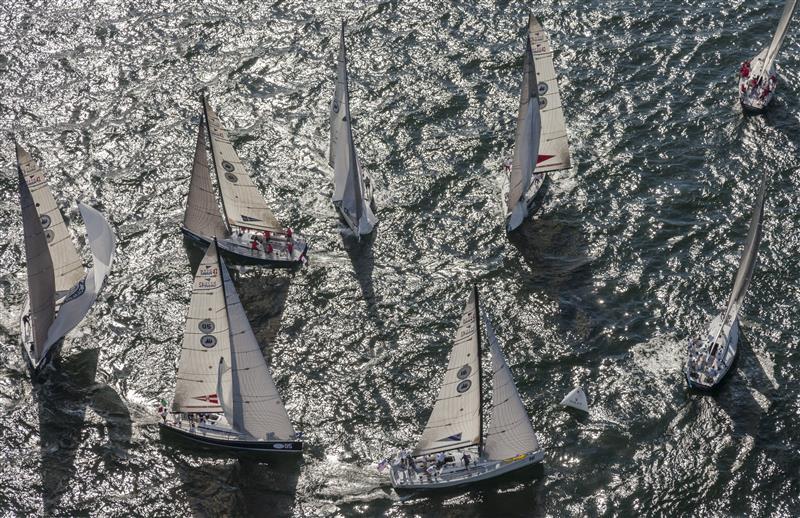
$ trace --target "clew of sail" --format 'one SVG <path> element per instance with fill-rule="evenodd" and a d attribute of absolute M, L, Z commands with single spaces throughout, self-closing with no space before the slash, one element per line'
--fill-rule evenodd
<path fill-rule="evenodd" d="M 787 0 L 785 5 L 777 28 L 763 61 L 760 61 L 761 67 L 759 70 L 754 70 L 754 77 L 765 76 L 773 65 L 774 61 L 787 33 L 789 24 L 797 6 L 797 0 Z"/>
<path fill-rule="evenodd" d="M 206 238 L 226 236 L 228 232 L 219 210 L 211 181 L 207 158 L 205 131 L 205 126 L 202 120 L 199 127 L 195 154 L 190 183 L 186 210 L 183 223 L 185 228 L 198 235 Z"/>
<path fill-rule="evenodd" d="M 539 444 L 527 413 L 515 386 L 514 381 L 489 318 L 483 314 L 483 319 L 490 347 L 492 362 L 492 396 L 491 419 L 485 440 L 484 453 L 486 458 L 494 460 L 501 460 L 511 458 L 521 454 L 531 453 L 539 450 Z"/>
<path fill-rule="evenodd" d="M 553 60 L 553 52 L 550 45 L 550 39 L 538 20 L 531 16 L 529 20 L 529 36 L 531 41 L 535 66 L 541 116 L 541 134 L 535 173 L 563 170 L 571 168 L 569 145 L 565 120 L 559 86 Z"/>
<path fill-rule="evenodd" d="M 477 293 L 472 289 L 462 315 L 460 325 L 456 333 L 446 372 L 431 414 L 421 437 L 413 452 L 415 456 L 423 455 L 480 444 L 481 440 L 481 393 Z"/>
<path fill-rule="evenodd" d="M 210 141 L 212 154 L 224 211 L 229 225 L 264 231 L 279 232 L 283 229 L 268 207 L 264 198 L 252 180 L 233 147 L 226 131 L 217 115 L 208 103 L 207 99 L 203 98 L 204 113 Z"/>
<path fill-rule="evenodd" d="M 176 412 L 222 412 L 217 393 L 218 379 L 218 366 L 221 358 L 230 365 L 230 340 L 228 316 L 226 310 L 221 271 L 216 242 L 212 242 L 209 246 L 194 278 L 193 289 L 187 316 L 178 369 L 175 392 L 172 408 Z"/>

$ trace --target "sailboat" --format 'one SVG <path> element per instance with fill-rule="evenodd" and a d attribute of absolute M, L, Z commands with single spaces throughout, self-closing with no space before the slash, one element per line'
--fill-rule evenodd
<path fill-rule="evenodd" d="M 739 324 L 738 315 L 742 305 L 754 271 L 759 244 L 762 236 L 762 224 L 765 196 L 768 180 L 768 174 L 764 174 L 762 180 L 746 240 L 744 249 L 731 294 L 724 311 L 713 319 L 704 338 L 690 338 L 688 342 L 688 357 L 685 368 L 685 375 L 690 388 L 709 390 L 715 388 L 728 373 L 738 353 Z"/>
<path fill-rule="evenodd" d="M 482 318 L 486 330 L 492 362 L 492 392 L 491 419 L 485 435 L 482 411 L 482 383 L 479 316 L 480 311 L 477 287 L 472 288 L 464 309 L 440 390 L 421 438 L 411 453 L 402 455 L 402 462 L 393 464 L 390 474 L 393 487 L 400 494 L 455 488 L 495 478 L 540 463 L 544 456 L 488 316 L 484 314 Z"/>
<path fill-rule="evenodd" d="M 185 216 L 181 228 L 185 235 L 205 246 L 217 237 L 220 250 L 241 261 L 272 267 L 295 268 L 304 264 L 307 259 L 308 244 L 303 237 L 280 225 L 240 160 L 217 114 L 203 95 L 201 99 L 203 111 L 199 128 Z M 219 209 L 210 176 L 206 147 L 206 130 L 208 134 L 215 172 L 222 203 L 222 215 Z"/>
<path fill-rule="evenodd" d="M 563 109 L 549 36 L 536 18 L 529 15 L 522 88 L 518 113 L 514 156 L 511 161 L 511 173 L 507 198 L 507 231 L 514 231 L 527 216 L 533 200 L 543 183 L 547 172 L 569 169 L 571 165 L 570 152 Z"/>
<path fill-rule="evenodd" d="M 778 81 L 775 63 L 776 56 L 785 38 L 790 21 L 797 7 L 797 0 L 787 0 L 776 31 L 770 45 L 749 61 L 745 62 L 740 69 L 739 89 L 740 101 L 745 110 L 757 112 L 763 111 L 769 104 L 774 96 Z"/>
<path fill-rule="evenodd" d="M 344 37 L 345 23 L 343 20 L 340 35 L 340 46 L 337 65 L 337 77 L 334 95 L 330 109 L 330 139 L 329 164 L 334 170 L 334 190 L 332 201 L 344 223 L 358 237 L 371 233 L 378 220 L 374 212 L 374 204 L 371 179 L 362 169 L 354 146 L 350 112 L 346 52 Z"/>
<path fill-rule="evenodd" d="M 217 240 L 212 240 L 196 273 L 185 327 L 170 420 L 165 413 L 160 427 L 163 432 L 172 433 L 200 447 L 232 452 L 270 452 L 297 453 L 302 451 L 303 444 L 296 434 L 243 308 L 226 266 L 218 251 Z"/>
<path fill-rule="evenodd" d="M 72 241 L 70 234 L 41 169 L 26 150 L 17 143 L 18 180 L 25 244 L 28 293 L 20 318 L 21 343 L 25 358 L 35 377 L 56 356 L 66 335 L 81 322 L 95 301 L 111 268 L 115 245 L 115 238 L 110 226 L 102 214 L 93 208 L 79 202 L 78 207 L 86 227 L 87 239 L 91 250 L 93 265 L 87 271 Z"/>

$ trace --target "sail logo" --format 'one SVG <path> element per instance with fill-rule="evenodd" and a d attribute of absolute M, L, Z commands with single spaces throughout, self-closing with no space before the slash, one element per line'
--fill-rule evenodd
<path fill-rule="evenodd" d="M 219 405 L 219 400 L 217 394 L 211 394 L 209 395 L 199 396 L 192 398 L 201 401 L 210 403 L 214 405 Z"/>
<path fill-rule="evenodd" d="M 260 219 L 252 217 L 245 215 L 241 215 L 241 220 L 247 222 L 261 221 Z"/>
<path fill-rule="evenodd" d="M 85 290 L 85 285 L 86 277 L 82 278 L 73 288 L 62 304 L 62 305 L 67 303 L 79 297 L 84 294 Z"/>
<path fill-rule="evenodd" d="M 437 442 L 456 442 L 461 441 L 462 435 L 461 431 L 457 434 L 455 434 L 438 440 Z"/>
<path fill-rule="evenodd" d="M 548 160 L 554 157 L 556 155 L 538 155 L 537 158 L 537 164 Z"/>

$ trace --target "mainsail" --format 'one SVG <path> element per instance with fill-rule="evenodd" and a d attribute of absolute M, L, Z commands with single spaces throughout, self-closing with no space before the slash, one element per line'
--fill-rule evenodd
<path fill-rule="evenodd" d="M 178 370 L 172 410 L 176 412 L 222 412 L 217 394 L 218 376 L 218 368 L 221 358 L 230 365 L 230 342 L 229 325 L 222 280 L 222 276 L 216 243 L 212 242 L 209 246 L 195 276 L 193 290 L 186 322 Z"/>
<path fill-rule="evenodd" d="M 204 97 L 203 99 L 204 112 L 211 145 L 211 149 L 225 216 L 230 225 L 257 230 L 266 230 L 274 232 L 279 232 L 283 229 L 268 207 L 265 200 L 241 162 L 229 139 L 228 135 L 219 118 Z"/>
<path fill-rule="evenodd" d="M 253 332 L 225 264 L 221 260 L 221 266 L 230 330 L 230 366 L 231 386 L 223 389 L 230 392 L 233 418 L 231 424 L 237 431 L 246 433 L 256 439 L 279 440 L 294 440 L 295 433 L 286 410 L 272 378 L 257 340 Z"/>
<path fill-rule="evenodd" d="M 779 23 L 770 45 L 767 50 L 766 56 L 762 62 L 760 70 L 754 70 L 754 77 L 766 75 L 770 69 L 785 38 L 790 21 L 797 7 L 797 0 L 787 0 L 784 7 Z"/>
<path fill-rule="evenodd" d="M 50 250 L 50 255 L 53 265 L 56 292 L 61 296 L 70 290 L 80 281 L 84 274 L 84 268 L 83 263 L 74 245 L 61 213 L 47 184 L 46 178 L 41 169 L 26 150 L 17 144 L 16 151 L 19 169 L 28 184 L 45 237 Z"/>
<path fill-rule="evenodd" d="M 477 290 L 473 289 L 469 296 L 456 334 L 447 369 L 436 401 L 421 438 L 414 450 L 413 455 L 418 456 L 480 444 L 481 440 L 481 393 Z"/>
<path fill-rule="evenodd" d="M 365 190 L 360 165 L 354 145 L 349 104 L 349 95 L 346 53 L 344 38 L 345 23 L 341 22 L 340 45 L 337 66 L 337 77 L 334 95 L 330 109 L 330 140 L 329 163 L 334 169 L 334 192 L 331 200 L 340 207 L 354 223 L 360 233 L 369 233 L 378 221 L 370 207 L 370 200 L 364 198 Z"/>
<path fill-rule="evenodd" d="M 536 168 L 537 173 L 567 169 L 571 168 L 569 145 L 560 92 L 553 60 L 553 52 L 550 45 L 550 39 L 537 19 L 531 16 L 529 20 L 529 36 L 531 40 L 536 74 L 541 116 L 541 137 Z"/>
<path fill-rule="evenodd" d="M 491 420 L 486 436 L 484 450 L 486 458 L 496 460 L 507 459 L 522 454 L 538 451 L 539 445 L 529 417 L 515 386 L 513 378 L 488 317 L 484 315 L 483 319 L 490 346 L 493 373 Z"/>
<path fill-rule="evenodd" d="M 507 209 L 510 216 L 508 227 L 510 231 L 520 225 L 527 214 L 527 202 L 525 197 L 530 186 L 533 172 L 538 158 L 541 128 L 541 118 L 540 114 L 538 89 L 536 85 L 536 69 L 532 53 L 530 34 L 527 35 L 526 43 L 522 85 L 518 112 L 515 144 L 509 190 L 507 198 Z"/>
<path fill-rule="evenodd" d="M 54 318 L 55 310 L 55 283 L 53 266 L 47 241 L 29 187 L 20 165 L 18 171 L 19 189 L 25 244 L 28 291 L 30 313 L 28 322 L 32 333 L 34 349 L 31 355 L 38 359 L 43 357 L 43 347 L 46 340 L 48 330 Z"/>
<path fill-rule="evenodd" d="M 219 210 L 211 181 L 208 165 L 206 149 L 205 126 L 202 119 L 199 126 L 196 148 L 187 201 L 187 205 L 183 223 L 185 228 L 198 235 L 208 238 L 217 237 L 221 238 L 227 235 L 227 230 Z"/>

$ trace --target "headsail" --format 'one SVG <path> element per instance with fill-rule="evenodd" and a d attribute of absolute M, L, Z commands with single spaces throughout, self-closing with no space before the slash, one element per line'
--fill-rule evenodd
<path fill-rule="evenodd" d="M 203 101 L 205 117 L 210 140 L 213 159 L 225 215 L 230 225 L 259 230 L 266 230 L 278 233 L 282 228 L 267 205 L 263 196 L 253 182 L 233 147 L 226 131 L 217 115 L 204 97 Z"/>
<path fill-rule="evenodd" d="M 353 140 L 351 118 L 349 106 L 349 94 L 346 53 L 344 38 L 345 23 L 342 22 L 340 37 L 340 46 L 337 64 L 337 77 L 335 90 L 330 109 L 330 140 L 329 163 L 334 169 L 334 192 L 332 198 L 354 223 L 360 234 L 369 233 L 378 221 L 370 207 L 371 200 L 365 198 L 365 190 L 362 173 Z"/>
<path fill-rule="evenodd" d="M 216 243 L 212 242 L 209 246 L 195 276 L 193 290 L 187 317 L 178 370 L 172 410 L 178 412 L 222 412 L 217 393 L 218 377 L 218 368 L 221 358 L 230 365 L 230 343 L 229 326 L 222 281 L 222 276 Z"/>
<path fill-rule="evenodd" d="M 491 420 L 486 437 L 484 450 L 486 458 L 497 460 L 507 459 L 522 454 L 538 451 L 539 445 L 529 417 L 515 386 L 513 378 L 489 319 L 484 314 L 483 319 L 491 350 L 493 378 Z"/>
<path fill-rule="evenodd" d="M 481 440 L 481 392 L 480 369 L 477 290 L 472 289 L 468 298 L 454 342 L 442 384 L 431 414 L 421 437 L 413 452 L 415 456 L 422 455 L 480 444 Z"/>
<path fill-rule="evenodd" d="M 507 197 L 507 208 L 509 215 L 508 230 L 512 230 L 521 224 L 527 214 L 527 206 L 526 195 L 530 186 L 539 151 L 541 126 L 538 89 L 536 85 L 536 70 L 532 52 L 530 34 L 526 38 L 525 55 L 522 85 L 518 112 L 515 145 L 510 178 L 510 185 Z"/>
<path fill-rule="evenodd" d="M 770 69 L 785 38 L 789 24 L 797 6 L 797 0 L 786 0 L 782 14 L 777 28 L 762 64 L 761 70 L 755 71 L 754 76 L 765 75 Z"/>
<path fill-rule="evenodd" d="M 73 288 L 80 281 L 84 274 L 84 265 L 72 241 L 69 231 L 64 222 L 63 217 L 47 184 L 47 180 L 38 164 L 33 160 L 29 153 L 17 144 L 16 151 L 19 169 L 28 184 L 45 237 L 49 247 L 55 278 L 55 289 L 60 296 Z"/>
<path fill-rule="evenodd" d="M 207 238 L 216 237 L 222 238 L 228 233 L 218 207 L 211 180 L 206 151 L 205 125 L 201 119 L 199 127 L 196 148 L 187 201 L 187 205 L 183 223 L 185 228 L 196 234 Z"/>
<path fill-rule="evenodd" d="M 55 311 L 55 283 L 53 266 L 47 241 L 26 179 L 20 166 L 18 170 L 19 190 L 24 234 L 29 304 L 30 310 L 29 323 L 32 333 L 34 349 L 31 356 L 37 359 L 43 358 L 43 346 L 46 340 L 48 330 L 53 322 Z"/>
<path fill-rule="evenodd" d="M 233 419 L 231 423 L 237 431 L 246 433 L 256 439 L 279 440 L 294 440 L 295 432 L 283 403 L 272 378 L 259 345 L 250 325 L 228 271 L 222 260 L 221 266 L 230 330 L 230 344 L 231 350 L 230 361 L 231 377 L 230 400 L 232 407 Z"/>
<path fill-rule="evenodd" d="M 541 119 L 541 137 L 536 168 L 536 173 L 567 169 L 571 167 L 569 145 L 560 92 L 553 60 L 553 52 L 550 45 L 550 39 L 537 19 L 531 16 L 529 20 L 529 36 L 531 40 L 536 73 Z"/>

